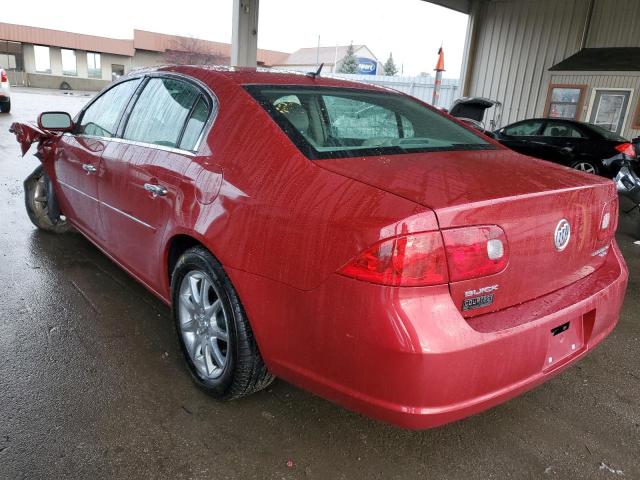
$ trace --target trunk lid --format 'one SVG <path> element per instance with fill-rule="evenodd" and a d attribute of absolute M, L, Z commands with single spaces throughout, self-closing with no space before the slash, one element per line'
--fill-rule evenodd
<path fill-rule="evenodd" d="M 465 317 L 487 313 L 531 300 L 570 284 L 590 274 L 603 264 L 606 254 L 602 249 L 610 243 L 611 237 L 603 238 L 599 233 L 605 203 L 617 201 L 615 187 L 611 180 L 571 170 L 555 164 L 526 157 L 502 148 L 488 151 L 441 152 L 315 161 L 318 166 L 414 201 L 435 211 L 441 229 L 478 225 L 499 225 L 504 231 L 508 240 L 509 262 L 505 270 L 498 274 L 449 284 L 452 298 Z M 562 219 L 569 221 L 571 232 L 569 242 L 564 250 L 558 252 L 554 240 L 557 226 Z M 464 299 L 481 295 L 488 286 L 493 294 L 491 303 L 469 310 L 463 311 Z M 617 222 L 617 202 L 610 221 Z"/>

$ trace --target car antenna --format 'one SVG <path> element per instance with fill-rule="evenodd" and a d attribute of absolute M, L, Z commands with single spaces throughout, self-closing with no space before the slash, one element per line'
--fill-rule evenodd
<path fill-rule="evenodd" d="M 313 79 L 314 79 L 318 76 L 319 76 L 321 72 L 324 65 L 324 62 L 320 64 L 318 68 L 315 72 L 308 72 L 305 74 Z"/>

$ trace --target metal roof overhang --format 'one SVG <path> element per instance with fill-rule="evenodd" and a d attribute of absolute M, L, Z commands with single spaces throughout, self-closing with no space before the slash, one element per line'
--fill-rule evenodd
<path fill-rule="evenodd" d="M 469 14 L 471 10 L 471 0 L 422 0 L 434 4 L 439 5 L 462 13 Z"/>

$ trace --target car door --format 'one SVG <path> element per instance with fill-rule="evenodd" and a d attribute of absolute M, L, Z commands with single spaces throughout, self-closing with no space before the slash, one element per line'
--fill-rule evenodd
<path fill-rule="evenodd" d="M 64 214 L 85 233 L 96 240 L 102 240 L 104 236 L 99 215 L 98 186 L 101 157 L 110 139 L 115 134 L 118 124 L 128 102 L 141 79 L 134 79 L 114 86 L 100 95 L 83 110 L 78 117 L 74 133 L 63 134 L 56 150 L 56 160 L 53 165 Z"/>
<path fill-rule="evenodd" d="M 545 123 L 540 140 L 539 158 L 570 165 L 583 153 L 586 139 L 581 131 L 576 127 L 567 122 L 550 120 Z"/>
<path fill-rule="evenodd" d="M 164 231 L 175 209 L 175 204 L 180 201 L 179 192 L 184 173 L 192 162 L 204 127 L 212 109 L 212 98 L 197 86 L 185 80 L 160 76 L 154 76 L 148 79 L 127 113 L 121 127 L 121 138 L 115 139 L 107 146 L 102 157 L 100 194 L 101 212 L 107 241 L 116 258 L 150 287 L 159 290 L 162 284 L 159 272 L 163 267 L 160 255 Z"/>
<path fill-rule="evenodd" d="M 542 120 L 527 120 L 507 126 L 498 131 L 497 139 L 503 144 L 509 148 L 525 155 L 536 156 L 536 145 L 535 140 L 540 134 L 544 121 Z"/>

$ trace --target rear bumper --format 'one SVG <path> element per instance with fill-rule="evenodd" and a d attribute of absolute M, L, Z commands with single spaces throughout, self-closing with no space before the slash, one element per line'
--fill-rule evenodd
<path fill-rule="evenodd" d="M 453 304 L 447 287 L 388 288 L 367 284 L 335 275 L 320 288 L 310 292 L 283 291 L 283 286 L 261 284 L 265 297 L 256 309 L 254 302 L 245 303 L 264 358 L 273 373 L 351 409 L 402 427 L 414 429 L 430 428 L 463 418 L 499 404 L 544 382 L 585 355 L 610 333 L 617 322 L 626 287 L 628 273 L 618 247 L 614 243 L 604 265 L 591 275 L 569 286 L 535 300 L 491 314 L 465 320 Z M 258 285 L 232 278 L 240 291 L 247 286 L 254 292 Z M 551 330 L 568 322 L 568 330 L 553 336 Z"/>

